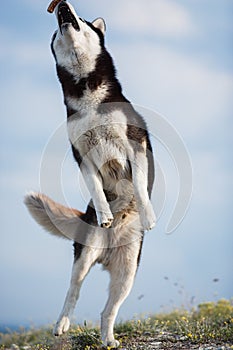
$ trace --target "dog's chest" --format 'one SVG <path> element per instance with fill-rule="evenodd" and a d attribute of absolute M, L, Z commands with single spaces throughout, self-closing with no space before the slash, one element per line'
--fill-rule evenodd
<path fill-rule="evenodd" d="M 127 149 L 128 145 L 127 134 L 127 124 L 125 115 L 120 111 L 116 111 L 111 113 L 101 114 L 94 111 L 80 118 L 73 118 L 68 121 L 68 133 L 71 144 L 77 149 L 82 159 L 85 161 L 85 158 L 90 160 L 100 169 L 105 164 L 116 160 L 119 165 L 124 168 L 127 160 Z"/>

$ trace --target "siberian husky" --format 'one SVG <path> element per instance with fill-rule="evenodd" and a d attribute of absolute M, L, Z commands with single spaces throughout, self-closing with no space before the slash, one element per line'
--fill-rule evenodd
<path fill-rule="evenodd" d="M 45 195 L 33 192 L 25 197 L 25 202 L 31 214 L 38 223 L 51 233 L 74 241 L 74 261 L 71 282 L 62 311 L 54 329 L 54 334 L 58 336 L 68 331 L 71 317 L 75 307 L 84 278 L 95 263 L 101 263 L 110 274 L 109 298 L 101 315 L 101 333 L 103 346 L 118 347 L 119 343 L 114 337 L 113 330 L 114 324 L 119 308 L 130 292 L 132 287 L 140 258 L 144 232 L 153 228 L 155 224 L 155 216 L 150 199 L 154 178 L 154 167 L 151 144 L 145 122 L 122 93 L 121 85 L 117 79 L 113 61 L 104 44 L 106 26 L 103 18 L 98 18 L 91 23 L 78 16 L 70 3 L 63 1 L 56 6 L 55 12 L 59 26 L 52 39 L 51 48 L 55 59 L 58 78 L 62 86 L 67 114 L 67 122 L 68 134 L 74 157 L 80 168 L 91 197 L 85 213 L 59 205 Z"/>

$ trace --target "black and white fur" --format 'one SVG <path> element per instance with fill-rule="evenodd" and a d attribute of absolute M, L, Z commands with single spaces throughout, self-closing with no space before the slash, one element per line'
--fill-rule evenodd
<path fill-rule="evenodd" d="M 120 83 L 117 79 L 112 59 L 104 45 L 105 24 L 101 17 L 90 23 L 78 17 L 74 9 L 68 2 L 62 1 L 55 9 L 59 27 L 53 37 L 51 46 L 56 63 L 58 77 L 62 86 L 67 113 L 67 127 L 74 157 L 80 167 L 91 196 L 91 200 L 85 213 L 62 206 L 41 193 L 32 193 L 25 197 L 25 202 L 35 220 L 47 230 L 58 236 L 73 239 L 75 254 L 71 282 L 63 308 L 54 330 L 54 335 L 60 335 L 68 331 L 71 317 L 75 307 L 84 278 L 95 263 L 101 263 L 110 274 L 109 298 L 101 315 L 101 333 L 104 346 L 119 347 L 119 342 L 114 338 L 113 329 L 115 320 L 119 309 L 132 287 L 140 257 L 144 230 L 150 230 L 155 224 L 155 216 L 150 200 L 154 176 L 154 166 L 151 146 L 145 122 L 123 95 Z"/>

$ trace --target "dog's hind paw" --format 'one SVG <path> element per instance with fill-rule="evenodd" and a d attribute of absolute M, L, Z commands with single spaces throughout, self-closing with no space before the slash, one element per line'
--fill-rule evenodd
<path fill-rule="evenodd" d="M 70 322 L 69 318 L 64 316 L 64 317 L 61 318 L 61 320 L 59 320 L 56 324 L 54 328 L 53 333 L 56 336 L 60 336 L 68 331 L 70 326 Z"/>
<path fill-rule="evenodd" d="M 120 346 L 120 342 L 114 339 L 115 340 L 109 341 L 103 341 L 103 343 L 102 348 L 109 349 L 109 348 L 114 349 L 119 347 Z"/>

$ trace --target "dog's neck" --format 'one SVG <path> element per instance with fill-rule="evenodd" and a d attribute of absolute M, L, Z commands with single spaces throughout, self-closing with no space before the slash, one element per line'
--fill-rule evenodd
<path fill-rule="evenodd" d="M 126 98 L 123 95 L 121 85 L 116 77 L 116 73 L 112 58 L 105 48 L 96 59 L 94 69 L 88 73 L 84 73 L 75 66 L 72 73 L 62 66 L 57 65 L 57 73 L 63 90 L 64 100 L 67 110 L 67 116 L 68 118 L 75 113 L 81 114 L 84 113 L 86 114 L 88 110 L 98 108 L 102 103 L 124 102 L 128 102 Z"/>

